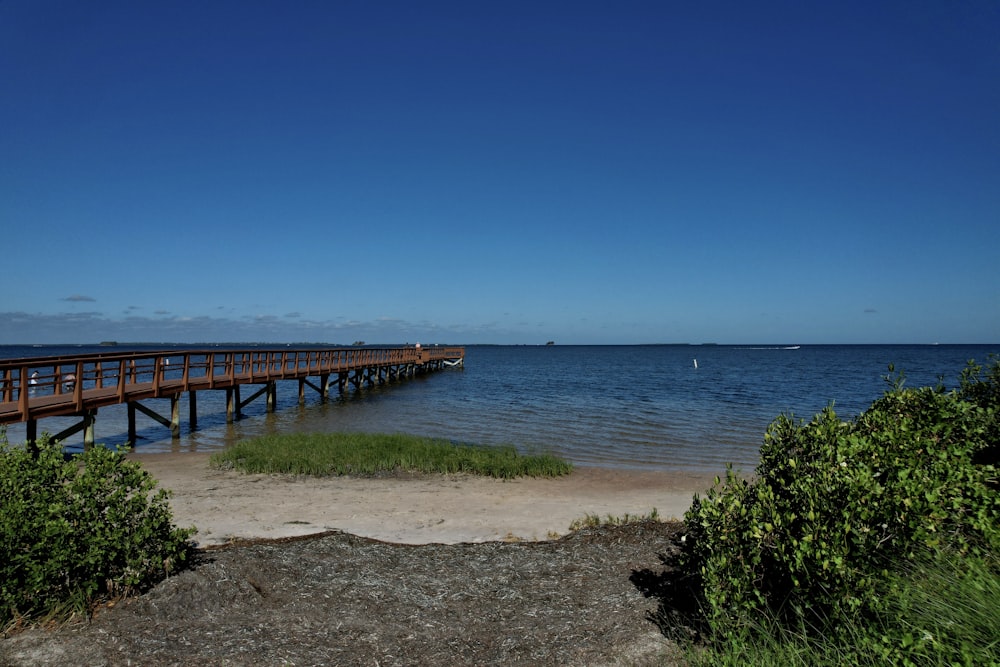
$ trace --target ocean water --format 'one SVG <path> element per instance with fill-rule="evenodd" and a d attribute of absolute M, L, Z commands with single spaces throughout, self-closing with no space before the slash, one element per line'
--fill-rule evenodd
<path fill-rule="evenodd" d="M 748 473 L 756 464 L 765 429 L 781 413 L 807 420 L 830 404 L 843 419 L 856 416 L 885 391 L 889 363 L 905 373 L 907 386 L 935 385 L 940 381 L 953 388 L 968 359 L 985 364 L 990 354 L 1000 354 L 1000 345 L 921 345 L 685 346 L 468 346 L 464 368 L 450 369 L 347 394 L 322 403 L 315 392 L 307 393 L 306 405 L 298 406 L 296 382 L 278 383 L 278 410 L 268 415 L 262 398 L 244 407 L 244 418 L 232 425 L 225 424 L 224 392 L 198 392 L 198 431 L 188 428 L 186 398 L 181 400 L 182 436 L 172 440 L 167 429 L 140 414 L 138 452 L 212 452 L 243 438 L 267 433 L 337 431 L 402 432 L 444 438 L 463 443 L 510 444 L 525 452 L 554 452 L 577 464 L 685 472 L 720 473 L 728 462 Z M 101 409 L 96 419 L 96 441 L 110 445 L 125 443 L 127 414 L 123 405 Z M 0 346 L 0 358 L 111 351 L 95 347 L 36 347 Z M 53 418 L 40 421 L 38 430 L 56 433 L 74 423 L 71 419 Z M 9 425 L 8 436 L 13 443 L 23 439 L 23 425 Z M 162 414 L 168 412 L 168 400 L 146 402 Z M 187 348 L 120 346 L 113 351 Z M 68 449 L 80 449 L 82 435 L 68 440 Z"/>

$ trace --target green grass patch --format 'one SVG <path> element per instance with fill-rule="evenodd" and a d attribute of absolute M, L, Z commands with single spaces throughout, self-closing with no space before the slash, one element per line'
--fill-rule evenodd
<path fill-rule="evenodd" d="M 513 446 L 480 446 L 456 445 L 446 440 L 399 434 L 339 433 L 300 433 L 264 436 L 243 441 L 211 456 L 211 464 L 215 467 L 231 467 L 249 473 L 280 473 L 317 476 L 340 475 L 370 476 L 396 472 L 442 473 L 468 473 L 499 478 L 532 477 L 553 477 L 570 473 L 572 464 L 551 455 L 520 455 Z"/>

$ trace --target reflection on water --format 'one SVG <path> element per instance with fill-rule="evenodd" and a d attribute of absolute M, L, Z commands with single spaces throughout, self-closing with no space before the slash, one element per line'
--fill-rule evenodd
<path fill-rule="evenodd" d="M 198 431 L 189 432 L 187 396 L 181 401 L 182 437 L 172 441 L 168 429 L 142 414 L 138 415 L 139 452 L 212 452 L 241 439 L 267 433 L 340 431 L 403 432 L 471 443 L 513 444 L 523 451 L 552 451 L 578 464 L 719 473 L 729 461 L 745 471 L 753 469 L 766 425 L 781 412 L 807 419 L 832 402 L 841 417 L 854 417 L 886 389 L 885 376 L 889 362 L 906 371 L 909 386 L 935 384 L 941 376 L 955 381 L 968 358 L 984 361 L 998 346 L 804 346 L 794 349 L 717 346 L 561 346 L 539 347 L 474 346 L 467 348 L 466 365 L 359 391 L 321 403 L 316 392 L 307 392 L 307 405 L 299 407 L 297 382 L 279 383 L 277 412 L 267 415 L 263 397 L 244 407 L 244 418 L 232 425 L 225 424 L 225 392 L 207 391 L 198 393 Z M 123 405 L 100 410 L 96 425 L 96 440 L 111 446 L 126 441 L 127 413 Z M 58 432 L 74 422 L 68 418 L 41 421 L 39 431 Z M 168 399 L 144 402 L 162 415 L 170 412 Z M 23 437 L 23 424 L 8 427 L 11 442 Z M 78 448 L 82 436 L 68 443 Z"/>

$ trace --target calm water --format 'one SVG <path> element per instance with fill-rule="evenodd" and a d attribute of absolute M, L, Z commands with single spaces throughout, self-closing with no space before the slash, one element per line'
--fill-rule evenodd
<path fill-rule="evenodd" d="M 244 408 L 246 417 L 231 427 L 225 424 L 223 391 L 198 393 L 199 431 L 188 431 L 186 397 L 182 402 L 182 438 L 172 441 L 166 428 L 140 415 L 138 451 L 147 452 L 213 452 L 240 438 L 274 432 L 352 431 L 403 432 L 474 443 L 513 444 L 523 451 L 552 451 L 578 464 L 698 472 L 720 472 L 728 461 L 747 472 L 756 465 L 758 449 L 768 423 L 781 412 L 807 419 L 831 403 L 842 418 L 853 417 L 884 392 L 888 363 L 905 372 L 908 386 L 935 385 L 941 377 L 951 387 L 968 359 L 984 363 L 990 353 L 1000 353 L 1000 345 L 937 346 L 802 346 L 798 349 L 744 346 L 467 346 L 465 369 L 451 369 L 359 392 L 322 404 L 314 391 L 303 408 L 297 405 L 297 382 L 278 384 L 278 412 L 266 415 L 262 399 Z M 126 440 L 126 410 L 118 406 L 100 410 L 95 427 L 98 442 L 118 445 Z M 0 358 L 110 351 L 106 348 L 0 346 Z M 74 422 L 56 418 L 40 421 L 39 431 L 58 432 Z M 23 440 L 23 425 L 11 425 L 7 430 L 10 441 Z M 166 399 L 146 403 L 163 414 L 168 411 Z M 81 435 L 68 441 L 70 449 L 80 448 Z M 122 345 L 114 351 L 150 348 Z"/>

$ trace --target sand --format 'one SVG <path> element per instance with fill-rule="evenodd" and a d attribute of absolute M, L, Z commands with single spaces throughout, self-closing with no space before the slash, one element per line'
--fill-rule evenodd
<path fill-rule="evenodd" d="M 695 493 L 707 490 L 713 482 L 709 476 L 616 469 L 577 467 L 570 475 L 553 479 L 526 478 L 499 480 L 468 475 L 424 475 L 380 478 L 329 477 L 319 478 L 253 474 L 210 468 L 208 454 L 197 453 L 134 454 L 129 457 L 140 462 L 164 488 L 170 490 L 175 524 L 182 527 L 197 526 L 196 542 L 203 547 L 250 539 L 293 537 L 336 530 L 388 542 L 408 544 L 450 544 L 504 540 L 543 540 L 566 534 L 571 523 L 589 514 L 602 516 L 645 515 L 655 508 L 662 518 L 682 518 Z"/>

